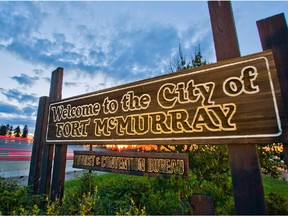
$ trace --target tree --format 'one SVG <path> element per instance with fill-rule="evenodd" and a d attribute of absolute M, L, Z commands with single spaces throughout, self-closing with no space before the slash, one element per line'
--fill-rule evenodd
<path fill-rule="evenodd" d="M 14 130 L 15 137 L 20 137 L 21 129 L 20 131 L 20 126 L 18 125 Z"/>
<path fill-rule="evenodd" d="M 11 137 L 13 133 L 13 126 L 11 125 L 9 129 L 9 131 L 8 135 Z"/>
<path fill-rule="evenodd" d="M 208 61 L 202 59 L 203 57 L 201 51 L 200 45 L 197 46 L 199 47 L 195 50 L 194 55 L 194 57 L 191 57 L 191 59 L 187 61 L 186 57 L 185 57 L 180 43 L 179 42 L 178 48 L 178 52 L 176 56 L 170 61 L 168 69 L 168 73 L 171 73 L 184 70 L 186 69 L 199 67 L 210 63 L 206 62 Z"/>
<path fill-rule="evenodd" d="M 26 124 L 23 129 L 22 136 L 22 138 L 27 138 L 28 134 L 28 127 Z"/>
<path fill-rule="evenodd" d="M 6 126 L 2 124 L 0 128 L 0 134 L 1 136 L 5 136 L 6 134 Z"/>

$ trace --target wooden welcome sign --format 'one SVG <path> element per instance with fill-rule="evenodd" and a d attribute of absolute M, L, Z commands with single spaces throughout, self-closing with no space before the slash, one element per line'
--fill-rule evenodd
<path fill-rule="evenodd" d="M 281 97 L 272 53 L 268 51 L 201 67 L 128 84 L 59 101 L 50 104 L 49 109 L 48 129 L 46 141 L 53 144 L 62 143 L 77 144 L 81 143 L 108 144 L 132 143 L 137 144 L 165 144 L 172 143 L 177 144 L 196 143 L 200 144 L 227 143 L 265 143 L 274 142 L 283 135 L 283 122 Z"/>

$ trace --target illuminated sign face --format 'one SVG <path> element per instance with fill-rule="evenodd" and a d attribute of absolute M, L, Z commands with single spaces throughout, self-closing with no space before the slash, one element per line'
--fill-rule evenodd
<path fill-rule="evenodd" d="M 146 80 L 129 84 L 52 103 L 49 107 L 49 113 L 47 139 L 47 143 L 67 143 L 71 144 L 84 143 L 107 144 L 136 143 L 157 144 L 216 143 L 249 143 L 256 139 L 258 143 L 271 142 L 272 138 L 280 138 L 283 133 L 282 121 L 283 121 L 281 100 L 274 62 L 270 51 L 210 65 L 196 69 L 192 69 Z"/>
<path fill-rule="evenodd" d="M 107 152 L 85 151 L 74 151 L 73 168 L 89 169 L 93 170 L 126 174 L 143 175 L 147 175 L 151 176 L 162 175 L 166 176 L 175 175 L 184 176 L 188 177 L 189 173 L 189 163 L 188 154 L 186 153 L 168 154 L 170 153 L 153 153 L 147 152 L 143 154 L 142 152 Z"/>

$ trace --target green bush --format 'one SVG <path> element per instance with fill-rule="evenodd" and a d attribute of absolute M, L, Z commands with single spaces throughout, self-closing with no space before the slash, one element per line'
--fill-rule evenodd
<path fill-rule="evenodd" d="M 8 179 L 0 178 L 0 214 L 7 215 L 12 215 L 10 214 L 17 215 L 37 214 L 41 214 L 39 207 L 38 207 L 42 199 L 42 197 L 38 196 L 31 196 L 29 192 L 28 187 L 21 186 L 11 179 Z"/>
<path fill-rule="evenodd" d="M 267 211 L 269 215 L 288 215 L 288 198 L 281 194 L 279 193 L 271 192 L 267 194 L 266 199 Z"/>
<path fill-rule="evenodd" d="M 103 214 L 108 215 L 114 214 L 121 209 L 124 211 L 128 211 L 130 207 L 130 203 L 131 199 L 134 201 L 136 206 L 141 205 L 141 201 L 142 197 L 150 191 L 150 183 L 148 178 L 140 178 L 136 176 L 131 176 L 117 175 L 117 178 L 112 179 L 108 179 L 107 181 L 102 184 L 98 186 L 98 191 L 97 195 L 98 199 L 97 208 L 99 214 Z"/>
<path fill-rule="evenodd" d="M 107 181 L 98 186 L 97 201 L 97 213 L 108 215 L 119 213 L 125 213 L 129 212 L 135 214 L 141 214 L 144 212 L 147 214 L 191 214 L 191 209 L 188 198 L 192 193 L 191 185 L 189 185 L 189 181 L 180 178 L 174 177 L 166 179 L 160 176 L 154 178 L 133 176 L 118 175 L 113 178 L 107 178 Z"/>

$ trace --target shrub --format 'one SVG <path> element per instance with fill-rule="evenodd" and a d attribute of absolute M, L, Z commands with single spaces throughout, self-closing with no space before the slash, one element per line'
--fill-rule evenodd
<path fill-rule="evenodd" d="M 0 178 L 0 208 L 1 214 L 6 215 L 12 215 L 10 214 L 17 215 L 37 214 L 41 213 L 39 208 L 38 207 L 42 199 L 42 197 L 38 196 L 31 196 L 29 192 L 28 187 L 20 186 L 22 185 L 17 184 L 17 182 L 11 179 L 8 179 Z"/>
<path fill-rule="evenodd" d="M 115 175 L 115 178 L 110 178 L 105 182 L 98 186 L 97 201 L 97 213 L 100 214 L 135 214 L 143 214 L 144 212 L 147 214 L 190 214 L 191 210 L 188 197 L 192 194 L 191 187 L 188 181 L 181 178 L 173 177 L 166 179 L 160 176 L 153 178 L 133 176 Z"/>
<path fill-rule="evenodd" d="M 288 198 L 283 195 L 279 193 L 272 192 L 267 194 L 266 199 L 267 211 L 269 215 L 288 215 Z"/>

